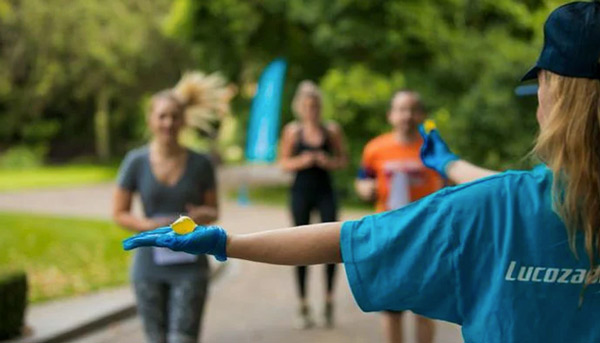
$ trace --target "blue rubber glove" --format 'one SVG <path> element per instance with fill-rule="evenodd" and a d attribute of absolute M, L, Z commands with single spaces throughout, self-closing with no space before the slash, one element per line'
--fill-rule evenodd
<path fill-rule="evenodd" d="M 219 261 L 223 261 L 227 260 L 226 251 L 227 234 L 223 228 L 216 226 L 197 226 L 192 232 L 182 235 L 176 233 L 169 227 L 163 227 L 141 233 L 127 239 L 123 241 L 123 249 L 130 250 L 140 247 L 154 246 L 157 247 L 165 247 L 175 251 L 180 251 L 196 255 L 205 254 L 213 255 Z"/>
<path fill-rule="evenodd" d="M 443 177 L 447 179 L 446 169 L 449 163 L 458 160 L 458 156 L 451 152 L 447 145 L 440 135 L 437 129 L 433 129 L 427 134 L 422 124 L 419 127 L 419 131 L 424 141 L 420 151 L 420 156 L 424 165 L 438 172 Z"/>

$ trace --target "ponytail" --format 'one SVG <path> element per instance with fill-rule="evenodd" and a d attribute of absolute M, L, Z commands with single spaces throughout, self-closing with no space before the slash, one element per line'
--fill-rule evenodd
<path fill-rule="evenodd" d="M 570 246 L 577 257 L 576 244 L 576 235 L 579 230 L 583 232 L 585 249 L 590 265 L 586 286 L 596 277 L 596 269 L 598 265 L 598 253 L 600 249 L 600 80 L 565 77 L 544 70 L 540 76 L 544 78 L 553 106 L 541 124 L 540 134 L 533 151 L 550 167 L 554 177 L 552 192 L 554 209 L 564 222 L 567 228 Z"/>
<path fill-rule="evenodd" d="M 217 73 L 210 74 L 206 74 L 197 71 L 186 73 L 172 91 L 182 105 L 186 124 L 201 131 L 210 135 L 214 134 L 216 124 L 227 115 L 230 113 L 230 101 L 236 93 L 236 88 L 232 85 L 228 85 L 226 80 Z"/>

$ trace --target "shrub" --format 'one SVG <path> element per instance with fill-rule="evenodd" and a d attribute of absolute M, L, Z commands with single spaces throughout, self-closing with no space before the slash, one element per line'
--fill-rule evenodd
<path fill-rule="evenodd" d="M 27 278 L 25 272 L 15 272 L 5 273 L 0 275 L 0 319 L 0 340 L 9 339 L 20 335 L 24 324 L 24 318 L 27 301 Z"/>
<path fill-rule="evenodd" d="M 10 148 L 0 154 L 0 168 L 7 169 L 25 169 L 38 167 L 42 165 L 48 149 L 42 146 L 34 147 L 19 145 Z"/>

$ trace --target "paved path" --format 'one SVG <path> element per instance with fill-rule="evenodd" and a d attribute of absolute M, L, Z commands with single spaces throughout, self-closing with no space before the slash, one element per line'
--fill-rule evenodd
<path fill-rule="evenodd" d="M 53 188 L 41 190 L 32 190 L 9 192 L 0 192 L 0 210 L 64 215 L 69 216 L 79 216 L 97 218 L 111 218 L 111 203 L 113 187 L 113 183 L 104 183 L 90 186 L 71 188 Z M 288 183 L 291 175 L 282 172 L 279 168 L 267 165 L 251 165 L 249 166 L 237 166 L 218 169 L 218 180 L 223 193 L 232 188 L 236 189 L 241 184 L 264 185 Z M 133 208 L 137 211 L 141 209 L 138 201 Z"/>
<path fill-rule="evenodd" d="M 293 321 L 296 305 L 292 268 L 239 261 L 232 261 L 221 278 L 213 285 L 204 323 L 203 342 L 326 342 L 379 342 L 381 338 L 379 315 L 362 313 L 355 304 L 348 287 L 343 269 L 339 271 L 337 282 L 336 306 L 337 326 L 332 331 L 320 328 L 304 331 L 293 330 Z M 107 218 L 109 214 L 111 185 L 99 185 L 92 187 L 6 194 L 0 194 L 0 210 L 9 209 L 15 211 L 38 212 Z M 288 213 L 282 208 L 256 205 L 244 207 L 225 201 L 221 212 L 223 217 L 220 223 L 231 232 L 244 233 L 287 226 L 289 222 Z M 113 325 L 106 329 L 76 341 L 80 343 L 121 342 L 143 342 L 139 320 L 134 318 Z M 319 267 L 311 267 L 310 296 L 316 315 L 321 312 L 323 281 L 323 270 Z M 445 323 L 439 323 L 436 343 L 462 343 L 458 327 Z M 361 213 L 343 213 L 343 219 L 359 218 Z M 412 333 L 409 315 L 406 321 L 408 332 Z"/>

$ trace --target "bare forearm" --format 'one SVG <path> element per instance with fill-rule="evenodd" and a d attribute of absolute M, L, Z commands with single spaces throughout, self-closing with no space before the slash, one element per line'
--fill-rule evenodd
<path fill-rule="evenodd" d="M 283 170 L 291 172 L 296 171 L 302 169 L 306 167 L 300 157 L 296 157 L 288 157 L 281 160 L 279 164 Z"/>
<path fill-rule="evenodd" d="M 192 218 L 198 225 L 207 225 L 213 223 L 217 220 L 219 215 L 217 207 L 209 206 L 200 206 L 195 209 Z"/>
<path fill-rule="evenodd" d="M 136 232 L 141 232 L 153 229 L 154 228 L 149 220 L 142 218 L 136 216 L 128 212 L 121 212 L 123 213 L 118 213 L 113 216 L 115 222 L 119 225 L 131 231 Z"/>
<path fill-rule="evenodd" d="M 497 174 L 500 172 L 479 167 L 468 162 L 463 160 L 458 160 L 450 163 L 446 168 L 446 173 L 450 180 L 458 184 L 470 182 L 481 178 Z"/>
<path fill-rule="evenodd" d="M 333 263 L 338 263 L 342 261 L 340 249 L 340 242 L 341 222 L 335 222 L 289 228 L 242 235 L 229 235 L 227 243 L 227 257 L 236 258 L 259 262 L 286 265 L 303 265 Z"/>

